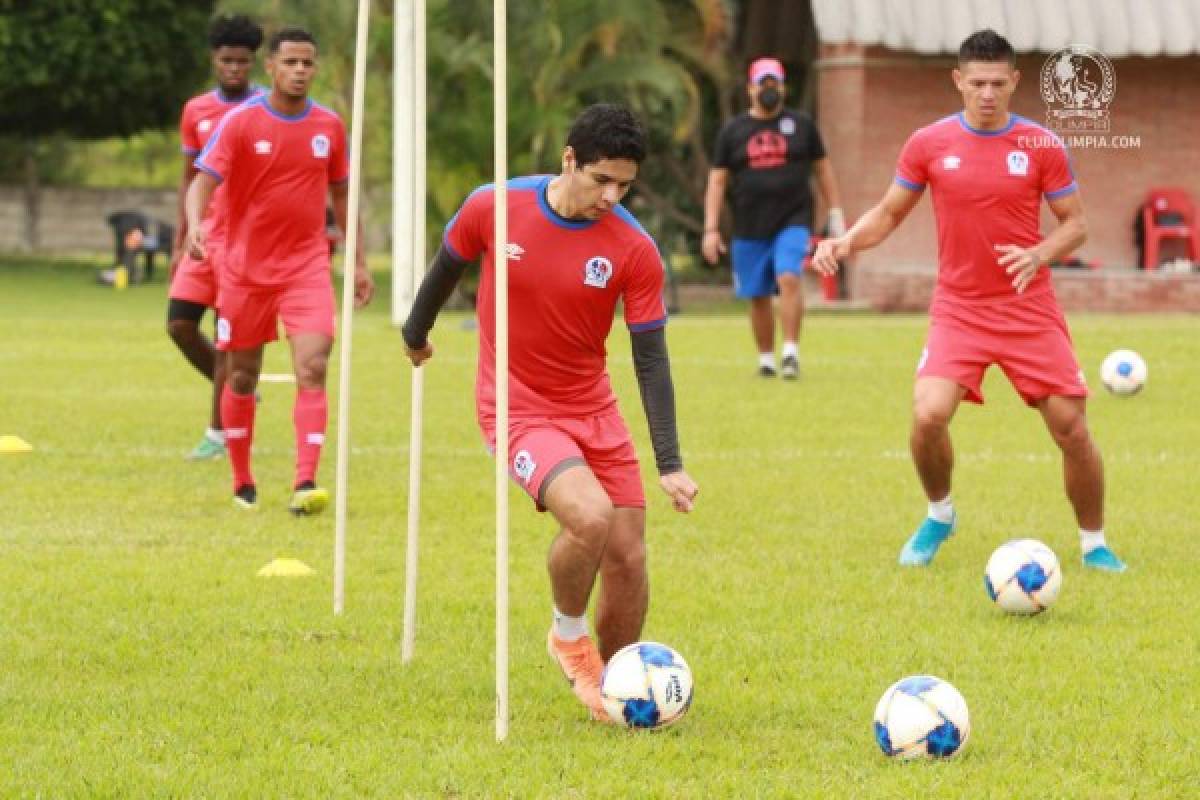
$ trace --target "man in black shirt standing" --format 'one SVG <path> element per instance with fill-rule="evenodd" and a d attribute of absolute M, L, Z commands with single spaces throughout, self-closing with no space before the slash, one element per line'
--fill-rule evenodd
<path fill-rule="evenodd" d="M 784 108 L 785 76 L 783 65 L 776 58 L 759 58 L 750 65 L 747 90 L 751 103 L 750 110 L 729 121 L 720 131 L 706 190 L 702 254 L 713 265 L 726 250 L 718 228 L 722 202 L 732 172 L 733 184 L 734 236 L 732 246 L 735 294 L 750 301 L 750 320 L 759 355 L 759 375 L 775 377 L 773 295 L 779 294 L 779 317 L 783 336 L 782 377 L 795 380 L 799 374 L 798 339 L 804 307 L 801 277 L 809 245 L 812 204 L 810 177 L 814 176 L 829 212 L 828 234 L 839 237 L 845 229 L 835 177 L 818 131 L 809 114 Z"/>

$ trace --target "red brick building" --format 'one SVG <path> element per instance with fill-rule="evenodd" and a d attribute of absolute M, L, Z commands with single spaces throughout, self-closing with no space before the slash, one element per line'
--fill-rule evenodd
<path fill-rule="evenodd" d="M 1111 61 L 1114 93 L 1107 104 L 1109 131 L 1081 131 L 1066 136 L 1090 223 L 1089 239 L 1077 255 L 1101 266 L 1093 272 L 1055 271 L 1061 297 L 1069 307 L 1126 308 L 1174 306 L 1200 311 L 1200 274 L 1144 273 L 1139 270 L 1132 223 L 1150 186 L 1182 186 L 1200 203 L 1200 0 L 1078 0 L 813 0 L 813 10 L 821 42 L 816 66 L 817 116 L 839 179 L 846 213 L 852 219 L 875 203 L 892 180 L 896 157 L 911 132 L 961 108 L 961 99 L 950 77 L 959 43 L 972 31 L 989 26 L 1008 37 L 1017 51 L 1021 79 L 1011 110 L 1041 124 L 1049 125 L 1041 78 L 1044 64 L 1058 51 L 1074 44 L 1089 44 Z M 932 205 L 926 198 L 886 243 L 859 256 L 852 282 L 853 294 L 883 308 L 923 308 L 930 292 L 937 258 Z M 1044 226 L 1054 225 L 1049 209 L 1044 209 Z"/>

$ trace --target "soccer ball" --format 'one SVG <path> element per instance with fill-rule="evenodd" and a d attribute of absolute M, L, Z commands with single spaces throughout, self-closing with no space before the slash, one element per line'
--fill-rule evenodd
<path fill-rule="evenodd" d="M 967 706 L 963 697 L 951 684 L 933 676 L 921 675 L 904 678 L 887 689 L 877 705 L 874 717 L 875 740 L 885 755 L 903 760 L 918 758 L 947 758 L 960 751 L 969 737 L 970 727 Z"/>
<path fill-rule="evenodd" d="M 1101 367 L 1101 381 L 1111 393 L 1122 396 L 1135 394 L 1142 389 L 1147 379 L 1148 373 L 1147 365 L 1140 355 L 1131 350 L 1122 349 L 1111 352 L 1103 361 Z"/>
<path fill-rule="evenodd" d="M 638 642 L 625 647 L 615 653 L 606 666 L 602 677 L 601 692 L 604 705 L 612 720 L 632 728 L 660 728 L 674 723 L 684 715 L 690 706 L 693 694 L 693 679 L 689 667 L 681 656 L 670 647 L 654 642 Z"/>
<path fill-rule="evenodd" d="M 1047 609 L 1055 601 L 1062 583 L 1062 574 L 1056 554 L 1043 543 L 1033 539 L 1021 539 L 1007 542 L 994 551 L 987 564 L 984 577 L 985 587 L 989 596 L 1000 608 L 1010 613 L 1035 614 Z"/>

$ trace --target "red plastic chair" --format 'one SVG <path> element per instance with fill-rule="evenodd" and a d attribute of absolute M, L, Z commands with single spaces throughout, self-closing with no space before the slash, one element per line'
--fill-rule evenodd
<path fill-rule="evenodd" d="M 1197 229 L 1196 210 L 1195 204 L 1186 189 L 1171 187 L 1160 187 L 1149 190 L 1143 205 L 1144 249 L 1143 268 L 1147 270 L 1158 270 L 1161 244 L 1164 240 L 1184 240 L 1188 258 L 1194 262 L 1200 260 L 1200 234 Z"/>

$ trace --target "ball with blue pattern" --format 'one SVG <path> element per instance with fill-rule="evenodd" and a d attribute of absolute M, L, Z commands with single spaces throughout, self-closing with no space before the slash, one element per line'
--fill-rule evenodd
<path fill-rule="evenodd" d="M 693 692 L 693 681 L 690 669 L 682 657 L 672 648 L 656 642 L 638 642 L 622 648 L 609 661 L 605 668 L 601 689 L 602 697 L 607 712 L 614 721 L 634 729 L 653 729 L 665 727 L 678 721 L 690 708 Z"/>
<path fill-rule="evenodd" d="M 1043 612 L 1056 601 L 1062 584 L 1062 571 L 1055 553 L 1041 541 L 1026 538 L 1007 542 L 994 551 L 985 568 L 984 587 L 989 597 L 996 606 L 1009 613 L 1029 615 Z"/>
<path fill-rule="evenodd" d="M 885 756 L 902 760 L 923 758 L 934 759 L 948 758 L 961 751 L 969 736 L 970 726 L 967 706 L 963 697 L 950 683 L 929 674 L 902 678 L 886 690 L 876 707 L 873 726 L 876 743 Z"/>
<path fill-rule="evenodd" d="M 1101 380 L 1106 389 L 1113 394 L 1121 396 L 1130 396 L 1142 391 L 1148 377 L 1148 368 L 1146 362 L 1137 352 L 1127 349 L 1119 349 L 1106 356 L 1101 365 Z"/>

